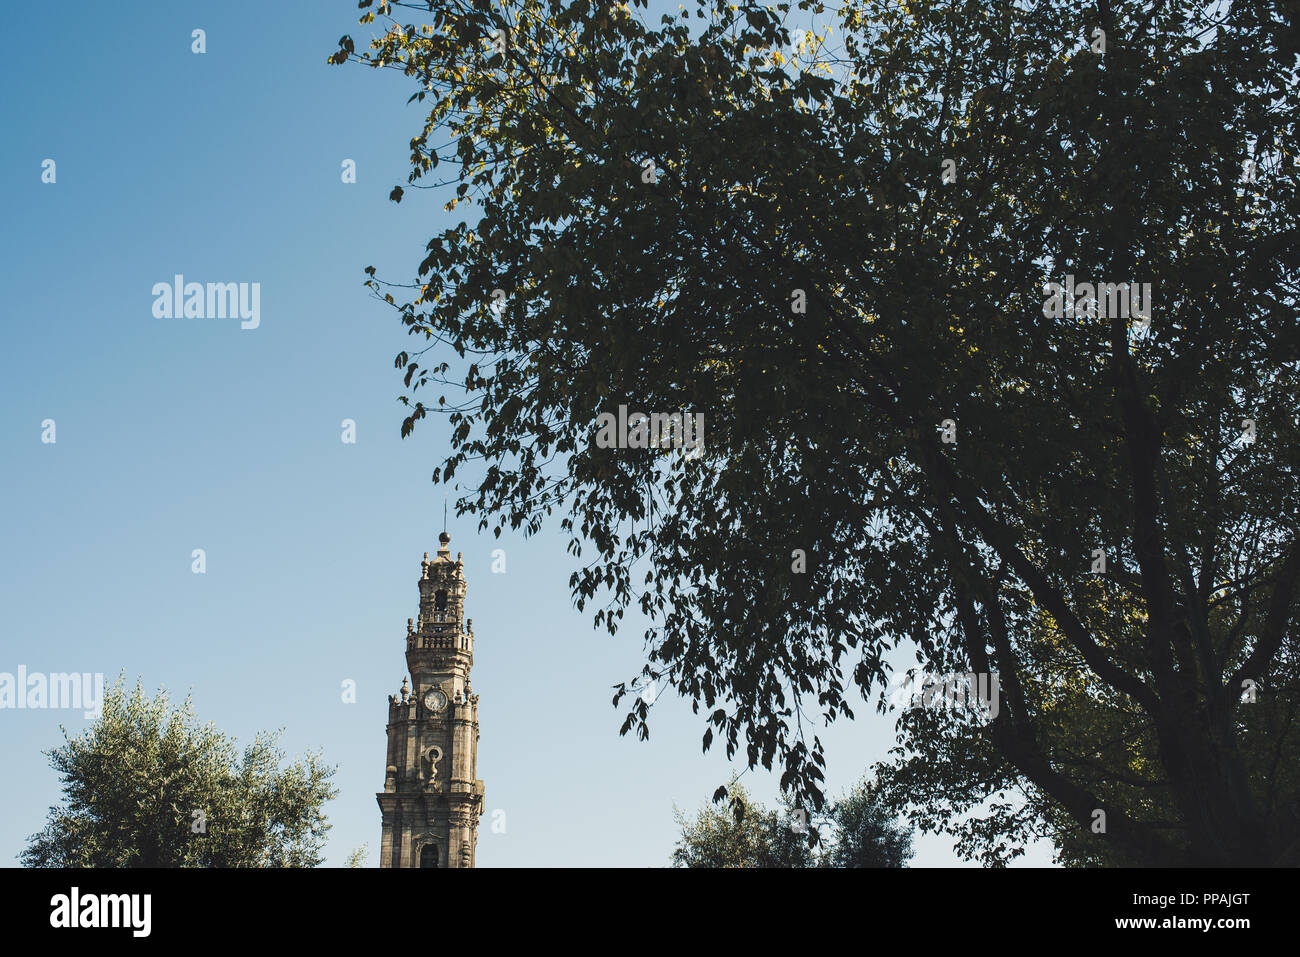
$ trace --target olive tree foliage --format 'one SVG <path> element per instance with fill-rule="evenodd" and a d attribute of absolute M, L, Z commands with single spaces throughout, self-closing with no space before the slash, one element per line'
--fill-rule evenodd
<path fill-rule="evenodd" d="M 742 784 L 733 778 L 727 787 L 725 805 L 709 804 L 698 810 L 693 818 L 674 808 L 674 818 L 681 832 L 671 856 L 673 866 L 691 868 L 803 868 L 815 866 L 814 854 L 807 836 L 809 822 L 786 813 L 768 808 L 752 798 Z"/>
<path fill-rule="evenodd" d="M 362 844 L 351 851 L 345 861 L 344 867 L 348 868 L 366 868 L 369 855 L 368 845 Z"/>
<path fill-rule="evenodd" d="M 820 863 L 824 866 L 840 868 L 902 868 L 913 855 L 912 834 L 896 821 L 876 784 L 864 779 L 838 799 L 830 803 L 827 814 L 831 825 L 822 836 Z"/>
<path fill-rule="evenodd" d="M 239 753 L 234 743 L 211 724 L 199 724 L 189 698 L 174 708 L 164 690 L 151 699 L 138 684 L 129 692 L 120 678 L 105 694 L 102 712 L 88 730 L 74 737 L 64 731 L 65 743 L 49 752 L 52 766 L 62 777 L 63 803 L 50 809 L 45 829 L 31 836 L 20 860 L 28 867 L 312 867 L 321 864 L 321 851 L 329 826 L 321 808 L 338 793 L 329 783 L 334 771 L 310 753 L 282 767 L 285 757 L 272 734 L 261 733 Z"/>
<path fill-rule="evenodd" d="M 1051 834 L 1074 861 L 1300 863 L 1296 738 L 1297 460 L 1296 25 L 1284 3 L 1017 2 L 697 3 L 650 24 L 642 5 L 534 0 L 362 3 L 370 46 L 343 37 L 332 59 L 405 73 L 422 114 L 406 189 L 447 189 L 446 210 L 467 217 L 432 236 L 414 283 L 367 280 L 418 341 L 395 360 L 406 380 L 404 436 L 433 412 L 445 416 L 451 447 L 433 479 L 469 488 L 456 505 L 496 534 L 558 522 L 583 565 L 570 581 L 576 601 L 612 632 L 630 605 L 648 614 L 646 676 L 670 684 L 703 715 L 705 749 L 716 737 L 820 808 L 823 722 L 850 718 L 860 696 L 882 708 L 892 657 L 912 649 L 927 671 L 997 672 L 1003 693 L 996 719 L 923 709 L 901 715 L 898 757 L 882 781 L 922 827 L 953 830 L 964 852 L 1000 864 L 1036 835 Z M 597 419 L 625 404 L 631 412 L 703 412 L 707 424 L 702 453 L 596 444 Z M 1110 304 L 1050 309 L 1045 288 L 1076 282 L 1152 284 L 1148 324 Z M 648 734 L 649 704 L 633 696 L 622 730 Z M 792 50 L 787 20 L 810 16 L 816 33 Z"/>
<path fill-rule="evenodd" d="M 714 794 L 714 804 L 703 806 L 692 818 L 675 809 L 675 820 L 682 831 L 671 856 L 673 866 L 697 868 L 903 868 L 913 853 L 910 833 L 898 824 L 879 801 L 871 782 L 863 780 L 839 799 L 832 801 L 817 815 L 799 809 L 792 797 L 783 794 L 780 809 L 770 809 L 752 798 L 736 776 Z"/>

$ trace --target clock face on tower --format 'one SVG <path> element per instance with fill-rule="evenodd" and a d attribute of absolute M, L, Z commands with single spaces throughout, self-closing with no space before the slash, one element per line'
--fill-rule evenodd
<path fill-rule="evenodd" d="M 448 701 L 447 697 L 440 689 L 434 688 L 426 692 L 423 698 L 423 702 L 426 708 L 432 712 L 437 713 L 441 712 L 446 706 Z"/>

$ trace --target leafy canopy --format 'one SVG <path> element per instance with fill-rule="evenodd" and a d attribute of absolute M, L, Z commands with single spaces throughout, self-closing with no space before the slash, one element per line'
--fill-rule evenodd
<path fill-rule="evenodd" d="M 165 690 L 149 699 L 139 683 L 128 692 L 121 677 L 106 693 L 102 713 L 88 730 L 74 738 L 65 734 L 65 743 L 49 752 L 52 767 L 62 776 L 63 804 L 51 808 L 45 828 L 31 837 L 20 859 L 28 867 L 311 867 L 321 864 L 321 849 L 329 827 L 321 808 L 338 793 L 328 782 L 334 772 L 311 753 L 282 768 L 284 753 L 275 746 L 276 735 L 261 733 L 239 754 L 234 743 L 209 723 L 200 725 L 188 697 L 179 708 L 172 708 Z"/>
<path fill-rule="evenodd" d="M 364 23 L 383 26 L 363 51 L 346 35 L 331 59 L 403 72 L 425 119 L 410 145 L 409 189 L 453 187 L 445 209 L 468 217 L 431 237 L 414 284 L 367 280 L 418 342 L 400 355 L 409 433 L 433 411 L 447 419 L 450 449 L 433 479 L 470 489 L 457 503 L 485 528 L 536 531 L 553 515 L 584 564 L 570 581 L 576 602 L 612 633 L 630 605 L 648 614 L 646 676 L 671 684 L 705 716 L 704 748 L 718 738 L 820 808 L 824 760 L 816 729 L 884 689 L 896 654 L 913 651 L 927 672 L 997 672 L 1004 691 L 996 720 L 922 710 L 902 715 L 897 769 L 881 778 L 921 827 L 957 830 L 963 852 L 999 864 L 1037 833 L 1051 833 L 1074 859 L 1170 863 L 1300 863 L 1300 784 L 1294 740 L 1300 324 L 1296 323 L 1297 24 L 1282 0 L 1235 4 L 1130 0 L 1016 2 L 695 3 L 650 25 L 640 3 L 491 0 L 361 4 Z M 642 412 L 702 411 L 707 423 L 703 455 L 596 445 L 596 419 L 623 404 Z M 1150 328 L 1110 309 L 1044 310 L 1045 283 L 1151 283 Z M 634 696 L 622 729 L 648 735 L 649 704 Z M 1241 701 L 1246 680 L 1262 688 L 1263 708 Z M 791 24 L 815 28 L 793 51 Z"/>
<path fill-rule="evenodd" d="M 715 803 L 701 808 L 692 819 L 674 810 L 681 834 L 672 855 L 673 866 L 703 868 L 903 867 L 912 855 L 911 835 L 893 821 L 866 779 L 819 815 L 802 814 L 789 797 L 783 797 L 781 810 L 771 810 L 753 799 L 736 777 L 715 795 Z M 725 795 L 726 807 L 716 806 Z"/>

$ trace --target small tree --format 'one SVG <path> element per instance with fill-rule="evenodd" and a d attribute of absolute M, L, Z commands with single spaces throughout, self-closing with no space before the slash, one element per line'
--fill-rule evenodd
<path fill-rule="evenodd" d="M 31 867 L 317 867 L 328 826 L 321 807 L 338 792 L 328 784 L 334 772 L 310 752 L 282 770 L 283 752 L 275 746 L 278 734 L 259 733 L 239 757 L 234 743 L 209 723 L 200 726 L 188 697 L 179 709 L 171 709 L 165 690 L 150 700 L 139 684 L 128 694 L 121 677 L 106 694 L 102 714 L 86 732 L 74 739 L 62 728 L 66 743 L 47 753 L 63 780 L 64 804 L 51 808 L 45 829 L 31 836 L 20 862 Z"/>
<path fill-rule="evenodd" d="M 692 821 L 676 810 L 674 815 L 682 834 L 672 854 L 673 866 L 702 868 L 749 867 L 902 867 L 912 854 L 910 833 L 894 824 L 886 811 L 877 804 L 874 790 L 864 782 L 816 818 L 801 812 L 788 796 L 783 796 L 781 811 L 770 810 L 752 798 L 735 777 L 715 795 L 715 804 L 701 808 Z M 724 796 L 728 799 L 725 808 L 716 805 Z"/>
<path fill-rule="evenodd" d="M 807 841 L 792 828 L 793 819 L 781 820 L 779 815 L 751 798 L 742 784 L 734 776 L 728 786 L 715 795 L 715 802 L 720 801 L 725 792 L 726 806 L 707 805 L 699 810 L 694 820 L 689 820 L 676 808 L 673 815 L 683 832 L 672 856 L 673 865 L 679 867 L 706 868 L 811 867 L 813 858 Z"/>
<path fill-rule="evenodd" d="M 363 868 L 366 866 L 368 857 L 368 844 L 362 844 L 353 850 L 348 856 L 345 862 L 345 867 L 350 868 Z"/>
<path fill-rule="evenodd" d="M 913 855 L 911 832 L 898 824 L 878 798 L 876 790 L 865 778 L 844 797 L 832 805 L 830 815 L 833 825 L 832 838 L 822 856 L 822 865 L 840 868 L 902 868 Z"/>

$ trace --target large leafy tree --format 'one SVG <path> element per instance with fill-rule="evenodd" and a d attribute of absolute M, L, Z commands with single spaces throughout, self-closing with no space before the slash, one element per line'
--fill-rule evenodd
<path fill-rule="evenodd" d="M 899 724 L 902 740 L 894 764 L 879 769 L 881 790 L 894 812 L 918 803 L 927 807 L 922 826 L 951 833 L 968 854 L 981 851 L 994 864 L 1021 853 L 1025 842 L 1042 836 L 1055 842 L 1059 862 L 1077 866 L 1144 864 L 1143 859 L 1110 842 L 1099 841 L 1091 829 L 1079 828 L 1042 790 L 1026 786 L 1009 765 L 1000 761 L 995 745 L 987 735 L 971 734 L 962 714 L 910 710 Z M 1060 650 L 1062 641 L 1045 625 L 1023 643 L 1024 655 L 1037 664 L 1030 670 L 1033 700 L 1039 703 L 1038 733 L 1077 782 L 1106 797 L 1106 806 L 1141 807 L 1145 821 L 1177 828 L 1178 811 L 1162 772 L 1158 739 L 1148 717 L 1132 702 L 1112 693 Z M 1288 736 L 1296 703 L 1294 691 L 1298 666 L 1293 645 L 1279 653 L 1268 691 L 1257 688 L 1245 692 L 1237 734 L 1238 745 L 1252 779 L 1264 793 L 1295 793 L 1298 746 Z M 998 800 L 991 818 L 969 817 L 965 814 L 999 789 L 1017 793 L 1020 801 Z"/>
<path fill-rule="evenodd" d="M 1296 24 L 1282 0 L 1227 4 L 1187 0 L 1011 3 L 851 0 L 841 6 L 703 2 L 651 26 L 634 5 L 553 0 L 484 0 L 402 4 L 361 0 L 364 23 L 379 25 L 367 50 L 345 36 L 332 58 L 406 73 L 426 119 L 411 141 L 410 187 L 456 185 L 446 207 L 468 215 L 431 238 L 414 284 L 368 280 L 422 344 L 396 358 L 407 384 L 405 435 L 432 412 L 446 415 L 451 449 L 434 479 L 470 487 L 457 506 L 491 528 L 536 531 L 554 515 L 586 564 L 571 579 L 576 600 L 613 632 L 629 604 L 648 614 L 646 673 L 689 698 L 724 742 L 816 804 L 824 761 L 815 721 L 852 717 L 853 686 L 869 698 L 883 689 L 899 649 L 914 649 L 925 670 L 998 673 L 1002 697 L 996 718 L 922 709 L 902 716 L 898 761 L 884 781 L 922 827 L 955 829 L 966 853 L 1000 863 L 1036 833 L 1052 833 L 1069 861 L 1162 864 L 1300 863 L 1296 738 L 1297 442 Z M 596 443 L 598 418 L 625 403 L 634 412 L 703 412 L 708 426 L 701 456 Z M 1124 314 L 1118 301 L 1045 305 L 1045 284 L 1150 282 L 1149 323 Z M 647 733 L 648 703 L 635 696 L 623 729 Z M 790 49 L 796 16 L 815 33 Z"/>
<path fill-rule="evenodd" d="M 199 724 L 189 699 L 173 708 L 165 691 L 150 699 L 139 684 L 129 692 L 120 679 L 105 694 L 102 713 L 88 730 L 49 752 L 52 766 L 62 776 L 64 803 L 51 809 L 45 829 L 31 837 L 20 859 L 25 867 L 305 867 L 321 864 L 321 849 L 329 826 L 321 809 L 337 792 L 328 782 L 334 772 L 311 753 L 283 767 L 284 757 L 273 735 L 261 734 L 239 754 L 234 743 L 210 724 Z"/>

